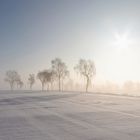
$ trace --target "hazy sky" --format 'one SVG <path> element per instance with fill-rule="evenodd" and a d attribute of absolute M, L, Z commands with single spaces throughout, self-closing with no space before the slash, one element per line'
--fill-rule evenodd
<path fill-rule="evenodd" d="M 96 81 L 108 80 L 120 83 L 124 82 L 126 80 L 133 80 L 140 81 L 140 15 L 140 0 L 0 0 L 0 82 L 0 88 L 4 87 L 3 76 L 6 70 L 16 70 L 27 79 L 28 73 L 36 73 L 40 70 L 50 67 L 50 62 L 53 58 L 58 57 L 62 58 L 68 65 L 70 69 L 76 64 L 79 58 L 92 59 L 95 63 L 97 71 Z"/>

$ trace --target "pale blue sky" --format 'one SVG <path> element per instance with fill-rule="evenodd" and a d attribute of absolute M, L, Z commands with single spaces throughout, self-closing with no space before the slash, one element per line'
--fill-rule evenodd
<path fill-rule="evenodd" d="M 139 63 L 140 57 L 138 52 L 140 52 L 139 44 L 140 34 L 140 0 L 0 0 L 0 69 L 1 89 L 4 85 L 3 80 L 5 71 L 13 68 L 27 78 L 29 73 L 36 73 L 40 70 L 50 67 L 50 62 L 53 58 L 58 57 L 62 58 L 68 65 L 70 69 L 76 64 L 79 58 L 92 59 L 94 60 L 97 68 L 97 79 L 112 80 L 116 82 L 122 82 L 126 80 L 140 80 L 140 76 L 138 76 L 140 69 Z M 114 45 L 116 33 L 122 36 L 127 32 L 129 37 L 126 40 L 133 40 L 133 44 L 128 44 L 129 47 L 120 49 L 118 46 Z M 114 70 L 118 68 L 118 72 Z"/>

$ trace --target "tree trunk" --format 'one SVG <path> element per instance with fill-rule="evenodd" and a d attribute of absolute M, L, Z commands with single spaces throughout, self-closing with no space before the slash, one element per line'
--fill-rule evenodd
<path fill-rule="evenodd" d="M 87 77 L 86 88 L 86 92 L 88 92 L 89 82 L 89 77 L 87 75 L 86 79 Z"/>
<path fill-rule="evenodd" d="M 30 83 L 30 90 L 32 90 L 32 85 Z"/>
<path fill-rule="evenodd" d="M 13 83 L 10 83 L 10 86 L 12 92 L 13 90 Z"/>
<path fill-rule="evenodd" d="M 51 90 L 53 90 L 53 82 L 51 80 Z"/>
<path fill-rule="evenodd" d="M 49 91 L 49 82 L 47 85 L 47 91 Z"/>
<path fill-rule="evenodd" d="M 63 91 L 63 79 L 61 82 L 61 91 Z"/>
<path fill-rule="evenodd" d="M 59 78 L 59 91 L 61 91 L 61 84 L 60 75 Z"/>
<path fill-rule="evenodd" d="M 42 91 L 44 91 L 44 83 L 42 83 Z"/>

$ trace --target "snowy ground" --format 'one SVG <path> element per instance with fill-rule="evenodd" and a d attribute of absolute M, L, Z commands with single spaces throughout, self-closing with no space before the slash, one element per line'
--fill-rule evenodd
<path fill-rule="evenodd" d="M 44 93 L 38 92 L 30 93 L 32 92 L 9 92 L 1 91 L 0 94 L 0 140 L 140 140 L 140 97 L 130 97 L 98 94 L 94 94 L 74 93 L 68 92 L 64 93 L 50 92 L 49 93 L 45 92 Z"/>

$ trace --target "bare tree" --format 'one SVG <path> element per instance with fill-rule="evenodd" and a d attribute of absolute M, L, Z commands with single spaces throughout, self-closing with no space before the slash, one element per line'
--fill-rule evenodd
<path fill-rule="evenodd" d="M 16 81 L 15 81 L 17 85 L 17 89 L 20 88 L 21 89 L 22 88 L 24 84 L 21 79 L 20 75 L 18 74 Z"/>
<path fill-rule="evenodd" d="M 5 81 L 9 83 L 10 85 L 11 90 L 13 90 L 14 87 L 17 81 L 18 79 L 19 81 L 19 77 L 20 77 L 18 73 L 16 71 L 12 70 L 14 71 L 10 71 L 10 70 L 6 72 L 6 76 Z"/>
<path fill-rule="evenodd" d="M 52 74 L 50 70 L 45 70 L 44 73 L 45 78 L 45 82 L 47 85 L 47 90 L 51 89 L 50 88 L 51 80 Z"/>
<path fill-rule="evenodd" d="M 22 79 L 19 79 L 15 82 L 17 83 L 17 87 L 19 87 L 21 89 L 22 88 L 24 84 L 21 80 Z"/>
<path fill-rule="evenodd" d="M 46 82 L 45 75 L 45 71 L 40 71 L 39 73 L 38 71 L 37 77 L 40 81 L 42 86 L 42 90 L 43 92 L 44 88 Z"/>
<path fill-rule="evenodd" d="M 96 73 L 96 71 L 95 67 L 94 62 L 93 62 L 90 60 L 88 60 L 80 59 L 79 62 L 74 68 L 76 71 L 86 78 L 86 92 L 88 92 L 88 88 L 91 81 L 93 77 Z"/>
<path fill-rule="evenodd" d="M 61 91 L 61 83 L 64 78 L 69 74 L 69 70 L 68 72 L 67 67 L 65 63 L 63 62 L 62 61 L 60 58 L 54 58 L 56 59 L 52 60 L 52 69 L 55 73 L 56 76 L 58 80 L 59 91 Z"/>
<path fill-rule="evenodd" d="M 42 85 L 42 90 L 44 90 L 44 87 L 47 83 L 47 88 L 49 91 L 49 86 L 51 82 L 52 78 L 52 71 L 48 70 L 46 70 L 39 72 L 37 75 L 37 77 L 40 81 Z"/>
<path fill-rule="evenodd" d="M 56 79 L 56 75 L 54 71 L 52 70 L 50 70 L 51 76 L 51 81 L 50 82 L 51 86 L 51 90 L 53 90 L 54 83 Z"/>
<path fill-rule="evenodd" d="M 48 91 L 50 88 L 51 85 L 51 91 L 53 88 L 53 84 L 54 82 L 56 77 L 55 72 L 51 69 L 47 70 L 46 69 L 45 77 Z"/>
<path fill-rule="evenodd" d="M 32 89 L 33 84 L 34 86 L 35 80 L 35 75 L 33 74 L 29 74 L 29 78 L 28 79 L 30 87 L 31 91 Z"/>

